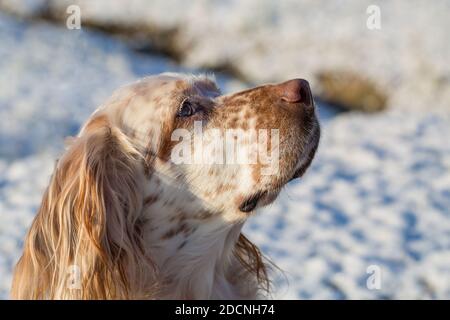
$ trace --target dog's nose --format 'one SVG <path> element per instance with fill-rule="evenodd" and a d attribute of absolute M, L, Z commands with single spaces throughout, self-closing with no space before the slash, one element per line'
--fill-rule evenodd
<path fill-rule="evenodd" d="M 302 103 L 307 106 L 311 106 L 313 102 L 312 95 L 308 81 L 301 79 L 293 79 L 280 84 L 276 85 L 278 93 L 280 94 L 282 100 L 289 103 Z"/>

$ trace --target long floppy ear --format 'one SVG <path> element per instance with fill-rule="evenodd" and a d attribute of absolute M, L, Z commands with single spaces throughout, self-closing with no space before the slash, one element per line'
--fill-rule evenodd
<path fill-rule="evenodd" d="M 18 299 L 121 299 L 145 298 L 145 292 L 151 292 L 145 285 L 151 282 L 153 266 L 146 253 L 143 245 L 139 217 L 142 207 L 141 179 L 143 175 L 140 171 L 141 158 L 138 152 L 134 149 L 120 130 L 111 126 L 106 116 L 102 115 L 93 119 L 85 128 L 81 136 L 74 141 L 57 165 L 49 186 L 45 193 L 38 213 L 27 235 L 24 252 L 15 269 L 11 297 Z"/>
<path fill-rule="evenodd" d="M 257 282 L 258 286 L 261 291 L 267 295 L 271 294 L 270 293 L 270 289 L 271 283 L 268 276 L 268 272 L 273 269 L 278 269 L 273 262 L 263 255 L 259 248 L 248 239 L 244 234 L 240 233 L 239 237 L 234 250 L 234 255 L 245 270 L 249 273 L 254 276 Z"/>

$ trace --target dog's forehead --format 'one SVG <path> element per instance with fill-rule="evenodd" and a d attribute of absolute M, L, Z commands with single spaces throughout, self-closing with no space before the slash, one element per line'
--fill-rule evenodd
<path fill-rule="evenodd" d="M 159 75 L 147 77 L 143 79 L 136 84 L 137 89 L 140 87 L 146 90 L 164 90 L 164 88 L 171 90 L 175 89 L 181 92 L 188 93 L 192 93 L 209 97 L 218 97 L 221 93 L 216 83 L 213 75 L 194 75 L 174 73 L 164 73 Z"/>
<path fill-rule="evenodd" d="M 165 89 L 168 90 L 172 90 L 177 84 L 180 85 L 182 84 L 183 80 L 171 76 L 163 75 L 158 75 L 156 76 L 151 76 L 143 78 L 131 85 L 131 88 L 138 94 L 143 93 L 147 93 L 151 91 L 161 90 Z"/>

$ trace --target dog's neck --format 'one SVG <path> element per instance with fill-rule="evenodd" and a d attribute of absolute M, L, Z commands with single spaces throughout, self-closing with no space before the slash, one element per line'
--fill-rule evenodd
<path fill-rule="evenodd" d="M 146 222 L 144 231 L 147 248 L 158 269 L 158 278 L 162 281 L 161 298 L 178 299 L 227 299 L 256 298 L 256 289 L 249 282 L 237 277 L 250 277 L 242 268 L 233 253 L 244 222 L 232 224 L 222 219 L 220 213 L 212 215 L 203 209 L 199 200 L 180 190 L 174 190 L 159 180 L 152 179 L 144 203 L 144 211 L 143 215 Z M 174 201 L 174 197 L 185 198 L 181 201 Z M 179 208 L 178 203 L 183 203 L 185 207 Z M 154 196 L 157 189 L 158 196 Z M 246 285 L 242 286 L 241 280 Z"/>

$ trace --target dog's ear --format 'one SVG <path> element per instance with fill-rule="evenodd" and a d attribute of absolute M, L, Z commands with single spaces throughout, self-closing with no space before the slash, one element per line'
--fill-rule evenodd
<path fill-rule="evenodd" d="M 142 298 L 145 291 L 150 292 L 144 286 L 152 275 L 149 271 L 153 268 L 143 245 L 139 215 L 142 210 L 142 160 L 140 155 L 133 147 L 122 132 L 111 125 L 107 117 L 103 115 L 92 119 L 84 128 L 81 135 L 72 142 L 69 148 L 58 163 L 44 196 L 38 213 L 27 236 L 23 255 L 16 266 L 11 294 L 12 298 L 25 299 L 55 299 L 70 298 L 81 299 Z"/>

